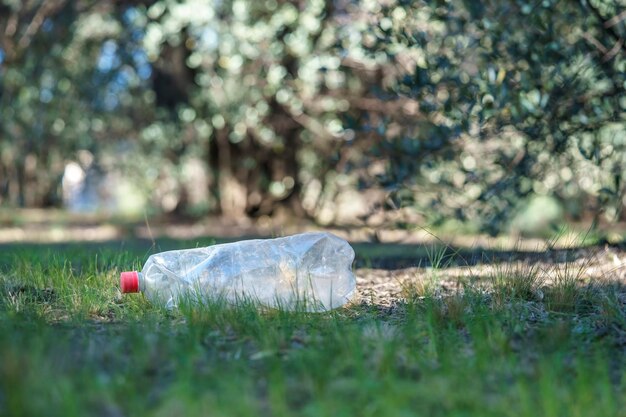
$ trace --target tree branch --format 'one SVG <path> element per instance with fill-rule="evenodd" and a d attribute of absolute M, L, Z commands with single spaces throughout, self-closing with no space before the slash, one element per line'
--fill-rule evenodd
<path fill-rule="evenodd" d="M 604 32 L 609 34 L 613 38 L 616 43 L 615 45 L 619 44 L 618 51 L 621 49 L 626 51 L 626 46 L 621 36 L 616 30 L 614 26 L 624 17 L 620 17 L 626 13 L 626 11 L 622 12 L 616 16 L 608 20 L 604 18 L 598 9 L 591 4 L 588 0 L 586 3 L 596 18 L 603 24 Z M 613 49 L 611 47 L 611 52 Z M 616 52 L 613 56 L 615 56 Z"/>
<path fill-rule="evenodd" d="M 19 50 L 26 49 L 29 45 L 33 37 L 37 32 L 47 17 L 63 6 L 64 0 L 55 1 L 53 0 L 42 2 L 17 44 L 17 49 Z"/>
<path fill-rule="evenodd" d="M 605 28 L 609 28 L 616 25 L 622 21 L 626 19 L 626 10 L 625 10 L 620 13 L 612 18 L 605 22 L 604 25 Z"/>

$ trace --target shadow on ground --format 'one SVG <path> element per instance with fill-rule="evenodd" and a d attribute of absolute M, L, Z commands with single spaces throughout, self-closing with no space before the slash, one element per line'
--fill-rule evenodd
<path fill-rule="evenodd" d="M 565 249 L 531 250 L 501 250 L 479 246 L 471 247 L 464 247 L 448 245 L 442 242 L 420 244 L 351 242 L 356 253 L 355 266 L 359 268 L 371 268 L 393 270 L 415 267 L 427 267 L 436 266 L 440 268 L 478 265 L 517 261 L 552 263 L 563 263 L 572 262 L 589 256 L 608 247 L 606 244 L 574 247 Z M 243 236 L 236 238 L 205 237 L 194 239 L 183 239 L 161 238 L 154 240 L 137 238 L 117 239 L 99 242 L 72 241 L 60 243 L 0 243 L 0 266 L 5 266 L 22 257 L 37 257 L 41 263 L 47 257 L 62 254 L 72 261 L 71 254 L 80 251 L 82 258 L 102 252 L 128 254 L 144 259 L 151 254 L 169 250 L 208 246 L 214 244 L 254 238 L 266 238 L 270 236 Z"/>

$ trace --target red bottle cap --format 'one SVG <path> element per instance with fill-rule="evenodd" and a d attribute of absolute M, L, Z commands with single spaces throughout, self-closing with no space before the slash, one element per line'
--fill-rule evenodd
<path fill-rule="evenodd" d="M 120 287 L 122 293 L 134 293 L 139 292 L 139 277 L 137 271 L 130 271 L 128 272 L 122 272 L 120 276 Z"/>

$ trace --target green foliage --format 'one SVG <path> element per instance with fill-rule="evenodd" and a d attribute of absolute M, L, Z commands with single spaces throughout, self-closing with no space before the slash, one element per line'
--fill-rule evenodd
<path fill-rule="evenodd" d="M 321 1 L 302 2 L 231 0 L 208 4 L 195 0 L 138 2 L 42 2 L 2 2 L 0 28 L 5 35 L 0 46 L 0 202 L 9 205 L 36 206 L 59 205 L 61 177 L 66 164 L 73 161 L 109 172 L 118 172 L 144 190 L 146 201 L 158 211 L 200 214 L 212 211 L 235 217 L 270 214 L 280 206 L 327 223 L 358 215 L 365 217 L 380 209 L 410 208 L 437 224 L 455 219 L 478 223 L 483 230 L 494 232 L 504 229 L 529 198 L 546 196 L 556 199 L 570 217 L 601 216 L 613 221 L 622 217 L 626 137 L 624 87 L 626 82 L 625 25 L 616 0 L 574 2 L 509 0 L 477 3 L 465 1 Z M 373 197 L 357 197 L 368 189 Z"/>
<path fill-rule="evenodd" d="M 415 181 L 415 196 L 422 187 L 433 190 L 433 197 L 427 194 L 443 221 L 454 215 L 463 220 L 476 219 L 488 230 L 498 231 L 507 223 L 524 196 L 551 195 L 568 203 L 570 216 L 604 212 L 611 220 L 620 216 L 624 186 L 621 175 L 624 165 L 624 106 L 623 97 L 626 63 L 622 49 L 624 32 L 622 23 L 615 23 L 616 31 L 607 30 L 613 3 L 519 2 L 485 2 L 479 8 L 468 3 L 452 2 L 434 8 L 435 14 L 427 20 L 435 24 L 439 15 L 443 21 L 439 26 L 448 29 L 439 35 L 428 38 L 426 60 L 420 79 L 398 84 L 395 90 L 428 103 L 436 102 L 434 93 L 438 87 L 446 88 L 445 101 L 440 104 L 439 120 L 454 119 L 463 130 L 462 140 L 452 143 L 433 166 L 417 178 L 430 182 L 430 187 Z M 404 19 L 407 25 L 385 37 L 383 44 L 392 46 L 397 36 L 417 26 Z M 453 64 L 452 70 L 437 62 L 437 57 Z M 595 208 L 584 207 L 591 196 Z M 420 95 L 431 90 L 430 101 Z M 417 160 L 422 170 L 429 165 Z M 463 100 L 469 93 L 474 101 Z M 418 205 L 427 207 L 427 200 Z M 444 82 L 449 76 L 453 82 Z"/>

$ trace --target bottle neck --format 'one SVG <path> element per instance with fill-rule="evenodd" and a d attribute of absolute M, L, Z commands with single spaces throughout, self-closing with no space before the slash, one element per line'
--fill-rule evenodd
<path fill-rule="evenodd" d="M 139 292 L 144 292 L 145 290 L 145 278 L 142 272 L 137 272 L 138 280 L 138 288 Z"/>

